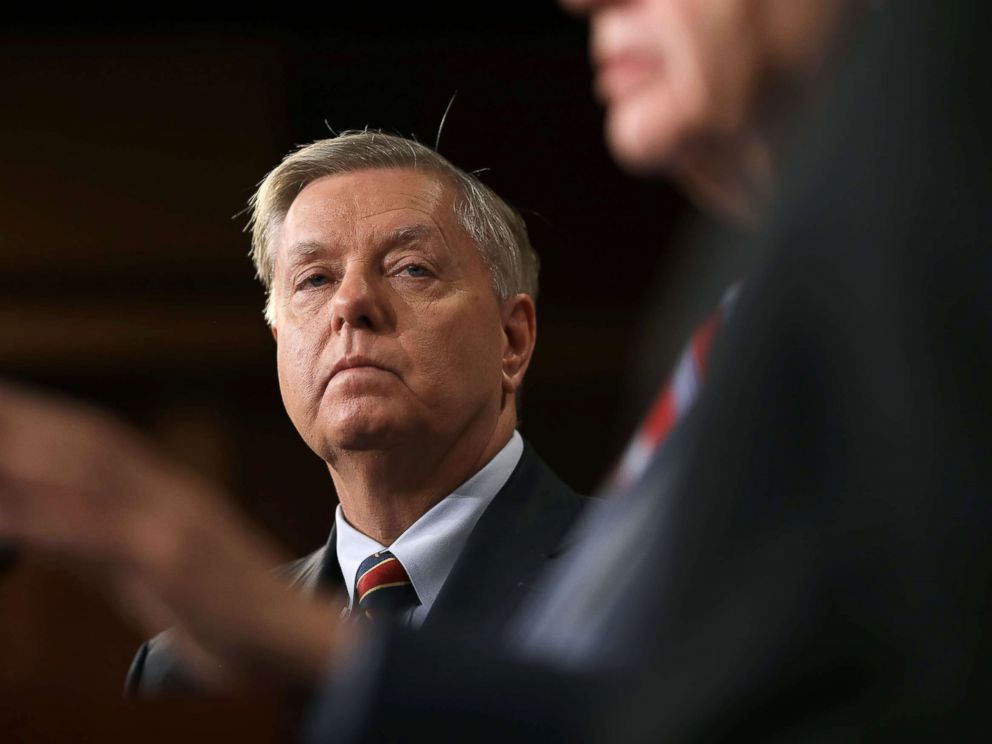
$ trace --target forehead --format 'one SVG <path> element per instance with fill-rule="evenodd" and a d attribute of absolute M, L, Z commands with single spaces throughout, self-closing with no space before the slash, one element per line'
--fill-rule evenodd
<path fill-rule="evenodd" d="M 440 176 L 410 169 L 374 169 L 325 176 L 308 184 L 292 202 L 281 227 L 279 243 L 283 246 L 301 242 L 321 242 L 325 240 L 342 240 L 359 235 L 400 229 L 418 225 L 436 233 L 449 242 L 455 238 L 455 220 L 452 190 Z"/>

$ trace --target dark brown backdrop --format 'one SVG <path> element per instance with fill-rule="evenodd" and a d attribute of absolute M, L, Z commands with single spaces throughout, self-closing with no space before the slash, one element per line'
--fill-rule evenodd
<path fill-rule="evenodd" d="M 532 1 L 526 13 L 505 11 L 487 22 L 429 11 L 405 18 L 380 11 L 296 23 L 110 25 L 91 22 L 57 27 L 27 23 L 0 30 L 0 335 L 1 373 L 97 400 L 137 423 L 223 485 L 294 554 L 310 550 L 324 539 L 335 503 L 324 466 L 303 446 L 282 410 L 274 372 L 274 347 L 261 316 L 262 292 L 253 279 L 242 210 L 256 183 L 289 149 L 335 130 L 371 126 L 433 141 L 448 100 L 458 92 L 441 137 L 440 151 L 466 169 L 487 168 L 483 179 L 525 212 L 543 263 L 538 349 L 527 381 L 522 431 L 568 483 L 590 491 L 615 456 L 643 393 L 630 393 L 624 374 L 649 286 L 672 287 L 678 261 L 668 246 L 687 209 L 669 187 L 632 182 L 615 168 L 602 145 L 601 114 L 591 99 L 584 26 Z M 58 681 L 102 695 L 115 696 L 137 639 L 99 599 L 31 555 L 0 587 L 0 683 L 18 686 Z M 663 362 L 676 341 L 663 334 L 654 353 Z"/>

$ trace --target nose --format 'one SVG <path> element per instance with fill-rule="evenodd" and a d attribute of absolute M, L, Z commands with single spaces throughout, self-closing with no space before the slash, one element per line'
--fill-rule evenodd
<path fill-rule="evenodd" d="M 388 303 L 379 282 L 364 273 L 361 268 L 355 267 L 346 272 L 334 294 L 332 301 L 332 321 L 335 332 L 340 332 L 347 327 L 376 331 L 380 330 L 387 324 L 389 316 Z"/>

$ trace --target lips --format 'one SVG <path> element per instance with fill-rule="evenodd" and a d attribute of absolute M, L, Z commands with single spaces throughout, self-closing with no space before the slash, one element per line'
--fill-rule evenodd
<path fill-rule="evenodd" d="M 640 88 L 658 72 L 659 60 L 653 55 L 637 51 L 605 55 L 597 59 L 596 94 L 603 101 L 625 97 Z"/>
<path fill-rule="evenodd" d="M 395 373 L 390 367 L 376 360 L 362 356 L 356 355 L 342 358 L 332 367 L 329 380 L 333 380 L 338 374 L 349 370 L 366 369 L 373 369 L 386 372 Z"/>

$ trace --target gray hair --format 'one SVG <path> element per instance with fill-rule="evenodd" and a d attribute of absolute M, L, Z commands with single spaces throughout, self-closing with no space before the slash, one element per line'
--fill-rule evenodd
<path fill-rule="evenodd" d="M 525 223 L 519 213 L 476 177 L 459 169 L 431 148 L 409 139 L 376 131 L 346 131 L 335 137 L 316 141 L 291 153 L 266 176 L 249 202 L 252 243 L 251 257 L 267 295 L 265 317 L 270 325 L 274 325 L 273 278 L 275 266 L 275 245 L 279 230 L 294 199 L 310 183 L 325 176 L 374 169 L 401 168 L 436 174 L 455 187 L 456 194 L 454 208 L 458 222 L 475 244 L 490 273 L 495 294 L 501 299 L 507 299 L 518 293 L 525 293 L 537 300 L 539 260 L 530 243 Z"/>

